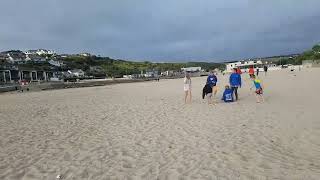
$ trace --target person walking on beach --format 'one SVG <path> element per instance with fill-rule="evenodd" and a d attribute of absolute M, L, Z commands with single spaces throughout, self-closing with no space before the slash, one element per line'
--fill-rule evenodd
<path fill-rule="evenodd" d="M 218 80 L 217 79 L 217 78 L 214 73 L 214 71 L 211 71 L 207 78 L 207 80 L 206 84 L 210 86 L 212 88 L 213 98 L 215 97 L 217 93 L 217 89 L 216 85 Z"/>
<path fill-rule="evenodd" d="M 259 68 L 257 68 L 256 71 L 256 75 L 259 76 Z"/>
<path fill-rule="evenodd" d="M 261 80 L 255 77 L 257 76 L 254 75 L 250 78 L 253 80 L 253 84 L 255 88 L 256 101 L 257 103 L 264 102 L 263 91 L 263 86 Z"/>
<path fill-rule="evenodd" d="M 241 89 L 241 75 L 237 73 L 237 69 L 235 68 L 234 67 L 234 71 L 230 76 L 229 81 L 231 88 L 235 95 L 235 99 L 237 102 L 238 98 L 238 90 L 239 86 Z"/>
<path fill-rule="evenodd" d="M 187 103 L 188 95 L 189 97 L 189 102 L 191 103 L 192 96 L 191 89 L 191 78 L 189 73 L 186 73 L 184 80 L 184 85 L 185 99 L 185 103 Z"/>
<path fill-rule="evenodd" d="M 267 74 L 267 72 L 268 68 L 266 64 L 264 67 L 265 77 Z"/>
<path fill-rule="evenodd" d="M 254 74 L 254 67 L 252 66 L 251 65 L 249 69 L 249 73 L 250 79 Z"/>

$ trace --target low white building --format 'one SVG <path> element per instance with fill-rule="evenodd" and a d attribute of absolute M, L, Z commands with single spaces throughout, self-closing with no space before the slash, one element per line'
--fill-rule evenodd
<path fill-rule="evenodd" d="M 148 70 L 150 71 L 145 71 L 147 72 L 143 75 L 146 77 L 158 77 L 159 76 L 159 72 L 156 70 Z"/>
<path fill-rule="evenodd" d="M 123 75 L 123 78 L 128 79 L 132 79 L 132 75 Z"/>
<path fill-rule="evenodd" d="M 202 70 L 202 68 L 200 67 L 189 67 L 185 68 L 181 68 L 181 71 L 186 72 L 201 72 Z"/>
<path fill-rule="evenodd" d="M 84 57 L 88 57 L 92 55 L 89 53 L 80 53 L 79 55 Z"/>
<path fill-rule="evenodd" d="M 227 63 L 226 66 L 226 72 L 232 72 L 234 68 L 238 68 L 238 66 L 241 70 L 245 71 L 249 71 L 248 70 L 252 65 L 255 68 L 262 68 L 263 66 L 263 65 L 262 61 L 258 60 L 250 60 L 246 61 L 242 61 Z"/>
<path fill-rule="evenodd" d="M 174 75 L 174 71 L 163 71 L 165 72 L 161 72 L 161 76 L 173 76 Z"/>
<path fill-rule="evenodd" d="M 75 77 L 84 77 L 85 76 L 85 72 L 83 70 L 79 69 L 75 69 L 73 70 L 69 70 L 68 73 Z"/>

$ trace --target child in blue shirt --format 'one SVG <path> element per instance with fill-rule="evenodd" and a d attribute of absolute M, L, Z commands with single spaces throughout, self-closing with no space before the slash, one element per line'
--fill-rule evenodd
<path fill-rule="evenodd" d="M 233 91 L 228 84 L 227 86 L 226 84 L 222 99 L 224 102 L 234 102 L 233 93 Z"/>

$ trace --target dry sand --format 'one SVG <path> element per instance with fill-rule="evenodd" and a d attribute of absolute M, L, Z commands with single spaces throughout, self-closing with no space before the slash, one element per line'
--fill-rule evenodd
<path fill-rule="evenodd" d="M 320 90 L 320 69 L 304 69 L 300 72 L 291 73 L 287 70 L 271 72 L 266 77 L 261 73 L 261 78 L 265 84 L 265 95 L 266 101 L 263 105 L 255 103 L 255 98 L 250 92 L 251 83 L 244 73 L 244 87 L 240 89 L 240 101 L 230 104 L 220 102 L 216 105 L 207 105 L 206 101 L 201 99 L 201 93 L 206 77 L 192 78 L 194 99 L 192 104 L 183 105 L 183 79 L 114 85 L 99 87 L 58 90 L 43 92 L 4 94 L 0 95 L 0 179 L 42 179 L 54 180 L 59 173 L 63 179 L 211 179 L 276 179 L 301 180 L 320 179 L 320 120 L 319 116 Z M 219 100 L 228 76 L 219 76 Z"/>

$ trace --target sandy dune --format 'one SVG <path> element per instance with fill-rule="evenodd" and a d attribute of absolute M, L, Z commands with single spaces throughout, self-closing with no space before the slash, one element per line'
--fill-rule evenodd
<path fill-rule="evenodd" d="M 220 102 L 216 105 L 208 106 L 205 100 L 200 99 L 205 77 L 192 79 L 194 100 L 192 104 L 183 105 L 183 79 L 138 83 L 113 85 L 101 87 L 59 90 L 43 92 L 4 94 L 0 95 L 0 179 L 22 179 L 26 180 L 43 179 L 54 180 L 59 173 L 65 179 L 215 179 L 276 179 L 301 180 L 320 179 L 320 120 L 319 116 L 320 90 L 320 69 L 305 69 L 294 74 L 286 71 L 270 72 L 266 77 L 261 73 L 261 78 L 265 83 L 265 91 L 266 103 L 257 104 L 249 89 L 251 83 L 244 73 L 244 86 L 240 91 L 240 102 L 229 104 Z M 223 87 L 227 81 L 227 76 L 219 76 L 219 100 Z"/>

